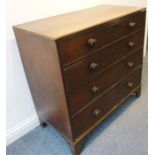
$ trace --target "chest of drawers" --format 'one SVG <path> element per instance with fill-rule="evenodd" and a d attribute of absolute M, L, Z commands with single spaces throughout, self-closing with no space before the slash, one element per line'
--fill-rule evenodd
<path fill-rule="evenodd" d="M 51 124 L 67 141 L 69 143 L 74 154 L 79 154 L 83 146 L 86 139 L 99 124 L 116 109 L 127 100 L 130 96 L 135 95 L 139 96 L 141 87 L 142 58 L 143 52 L 143 46 L 145 19 L 146 12 L 144 8 L 119 6 L 100 5 L 102 6 L 99 6 L 58 16 L 39 20 L 19 25 L 13 27 L 17 41 L 21 57 L 30 89 L 40 121 L 42 125 Z"/>

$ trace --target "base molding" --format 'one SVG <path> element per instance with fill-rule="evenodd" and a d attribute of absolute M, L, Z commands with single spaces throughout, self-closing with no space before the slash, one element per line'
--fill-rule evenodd
<path fill-rule="evenodd" d="M 33 115 L 22 122 L 18 124 L 14 127 L 10 129 L 7 131 L 6 132 L 6 144 L 7 146 L 13 142 L 26 134 L 36 127 L 40 125 L 39 120 L 37 114 L 35 114 Z"/>

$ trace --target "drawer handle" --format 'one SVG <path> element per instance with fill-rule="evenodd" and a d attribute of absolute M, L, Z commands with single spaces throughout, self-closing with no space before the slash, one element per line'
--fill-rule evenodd
<path fill-rule="evenodd" d="M 132 88 L 133 87 L 133 83 L 132 82 L 128 82 L 128 84 L 127 84 L 129 88 Z"/>
<path fill-rule="evenodd" d="M 128 67 L 130 68 L 134 66 L 134 62 L 128 62 Z"/>
<path fill-rule="evenodd" d="M 94 116 L 96 116 L 96 117 L 100 115 L 101 114 L 101 110 L 97 109 L 96 108 L 93 112 Z"/>
<path fill-rule="evenodd" d="M 97 43 L 97 40 L 95 39 L 92 38 L 88 39 L 88 44 L 91 48 L 92 47 Z"/>
<path fill-rule="evenodd" d="M 130 41 L 128 44 L 128 47 L 131 48 L 135 46 L 135 42 Z"/>
<path fill-rule="evenodd" d="M 97 93 L 99 89 L 98 87 L 94 86 L 91 88 L 91 90 L 93 93 Z"/>
<path fill-rule="evenodd" d="M 130 22 L 129 24 L 129 28 L 135 28 L 136 24 L 135 22 Z"/>
<path fill-rule="evenodd" d="M 93 63 L 90 64 L 90 69 L 93 70 L 97 68 L 98 64 L 93 62 Z"/>

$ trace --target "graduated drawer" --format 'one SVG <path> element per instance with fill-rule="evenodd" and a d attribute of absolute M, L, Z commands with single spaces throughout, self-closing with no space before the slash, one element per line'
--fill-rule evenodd
<path fill-rule="evenodd" d="M 124 80 L 118 84 L 111 90 L 105 94 L 82 111 L 71 120 L 72 122 L 73 135 L 75 139 L 88 130 L 94 125 L 98 122 L 102 120 L 106 114 L 116 106 L 136 88 L 140 85 L 141 79 L 141 68 L 137 70 L 134 73 L 129 76 Z"/>
<path fill-rule="evenodd" d="M 142 52 L 143 52 L 142 48 L 135 52 L 131 55 L 125 58 L 112 66 L 108 69 L 106 70 L 97 77 L 94 80 L 80 88 L 76 89 L 70 91 L 68 96 L 69 108 L 71 115 L 73 115 L 90 102 L 94 99 L 100 95 L 106 90 L 113 85 L 126 76 L 135 69 L 142 64 Z M 78 83 L 81 81 L 75 81 Z M 80 77 L 80 74 L 79 75 Z"/>
<path fill-rule="evenodd" d="M 58 41 L 58 45 L 62 64 L 64 66 L 68 65 L 76 60 L 77 60 L 87 55 L 104 46 L 109 43 L 118 39 L 123 36 L 128 34 L 141 28 L 144 28 L 145 22 L 145 11 L 143 12 L 137 12 L 127 16 L 120 18 L 114 20 L 95 27 L 91 28 L 70 36 L 68 36 L 64 39 Z"/>
<path fill-rule="evenodd" d="M 77 63 L 69 67 L 64 70 L 65 80 L 67 84 L 68 89 L 72 91 L 72 90 L 82 86 L 83 85 L 94 79 L 104 68 L 118 59 L 124 56 L 133 52 L 133 50 L 139 47 L 142 47 L 143 45 L 144 31 L 142 30 L 126 38 L 122 39 L 115 43 L 103 49 L 88 57 L 83 61 Z"/>

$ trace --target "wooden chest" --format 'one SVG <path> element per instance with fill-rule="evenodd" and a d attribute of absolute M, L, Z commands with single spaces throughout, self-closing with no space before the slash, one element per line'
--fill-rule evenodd
<path fill-rule="evenodd" d="M 94 129 L 109 115 L 118 107 L 126 101 L 130 96 L 135 95 L 139 96 L 141 87 L 142 58 L 143 54 L 143 47 L 145 20 L 145 16 L 146 12 L 145 8 L 118 6 L 101 5 L 96 7 L 62 15 L 35 21 L 19 25 L 13 27 L 16 37 L 23 64 L 28 82 L 32 95 L 39 118 L 42 125 L 51 124 L 55 129 L 61 133 L 71 146 L 73 153 L 79 154 L 83 146 L 85 140 L 91 132 Z"/>

